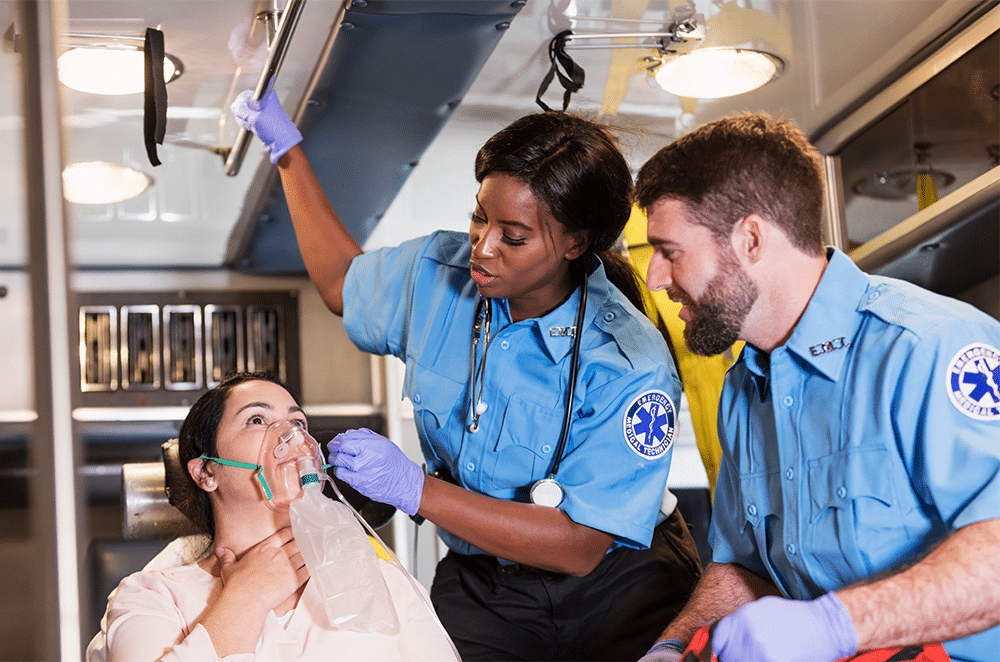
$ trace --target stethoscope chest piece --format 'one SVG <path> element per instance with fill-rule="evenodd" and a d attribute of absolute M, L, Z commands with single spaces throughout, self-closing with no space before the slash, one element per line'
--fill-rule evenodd
<path fill-rule="evenodd" d="M 530 488 L 530 499 L 533 504 L 555 508 L 561 504 L 564 498 L 564 492 L 560 484 L 555 480 L 551 478 L 547 478 L 538 481 Z"/>

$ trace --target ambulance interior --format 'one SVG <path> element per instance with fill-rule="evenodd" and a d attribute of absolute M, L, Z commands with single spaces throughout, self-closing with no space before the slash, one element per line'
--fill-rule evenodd
<path fill-rule="evenodd" d="M 0 248 L 0 502 L 0 660 L 75 659 L 94 635 L 109 592 L 126 573 L 139 569 L 177 533 L 160 494 L 141 494 L 145 478 L 127 471 L 161 463 L 161 444 L 174 436 L 190 404 L 232 369 L 277 371 L 300 395 L 320 443 L 347 428 L 368 427 L 394 439 L 417 462 L 421 456 L 408 402 L 401 400 L 402 363 L 360 353 L 323 305 L 305 273 L 278 178 L 259 141 L 237 127 L 228 106 L 243 89 L 273 88 L 304 134 L 303 146 L 336 211 L 366 251 L 444 228 L 465 231 L 477 187 L 471 166 L 477 149 L 488 137 L 525 113 L 534 112 L 556 34 L 572 31 L 558 46 L 585 72 L 584 86 L 569 97 L 569 109 L 613 124 L 634 171 L 661 146 L 700 124 L 742 110 L 764 111 L 795 120 L 825 157 L 827 243 L 843 248 L 866 271 L 897 277 L 966 301 L 1000 318 L 1000 4 L 995 0 L 324 0 L 136 0 L 0 0 L 1 145 Z M 761 87 L 728 97 L 676 87 L 667 45 L 683 54 L 703 47 L 762 53 L 772 68 Z M 147 28 L 159 29 L 174 75 L 165 85 L 166 105 L 146 98 L 139 63 L 139 85 L 125 93 L 87 87 L 127 78 L 125 66 L 104 61 L 82 65 L 91 81 L 67 83 L 65 53 L 142 52 Z M 709 485 L 691 426 L 682 416 L 669 483 L 704 547 L 710 510 Z M 431 525 L 367 506 L 381 536 L 423 585 L 429 585 L 442 548 Z M 548 107 L 562 108 L 564 88 L 556 77 L 542 97 Z M 147 146 L 143 127 L 159 113 L 163 142 Z M 916 192 L 919 174 L 929 174 L 933 192 Z"/>

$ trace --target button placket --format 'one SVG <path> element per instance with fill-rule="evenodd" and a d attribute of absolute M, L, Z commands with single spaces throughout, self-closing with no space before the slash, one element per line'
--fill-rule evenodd
<path fill-rule="evenodd" d="M 801 441 L 797 424 L 801 405 L 800 395 L 804 376 L 787 350 L 779 349 L 771 354 L 770 375 L 772 394 L 785 393 L 780 398 L 776 395 L 774 409 L 776 432 L 784 442 L 777 446 L 778 466 L 784 466 L 780 488 L 782 504 L 785 513 L 799 513 L 798 517 L 784 517 L 782 524 L 783 549 L 788 564 L 801 572 L 803 561 L 801 554 L 801 537 L 808 511 L 800 502 L 803 497 L 801 479 L 797 479 L 799 474 Z"/>

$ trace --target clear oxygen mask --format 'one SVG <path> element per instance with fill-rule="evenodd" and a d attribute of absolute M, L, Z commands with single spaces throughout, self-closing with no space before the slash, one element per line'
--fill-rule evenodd
<path fill-rule="evenodd" d="M 320 446 L 308 432 L 294 423 L 286 420 L 273 423 L 265 432 L 258 456 L 258 481 L 266 497 L 268 506 L 275 510 L 288 509 L 291 502 L 303 496 L 303 486 L 320 483 L 326 478 L 324 461 Z"/>

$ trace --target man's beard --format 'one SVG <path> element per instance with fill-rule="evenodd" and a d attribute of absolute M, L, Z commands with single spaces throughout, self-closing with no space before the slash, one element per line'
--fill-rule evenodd
<path fill-rule="evenodd" d="M 733 256 L 724 255 L 720 257 L 719 271 L 706 286 L 703 294 L 696 303 L 682 293 L 671 298 L 682 301 L 690 309 L 692 318 L 685 326 L 684 337 L 689 350 L 696 355 L 713 356 L 721 353 L 737 341 L 747 315 L 759 295 L 759 290 Z"/>

